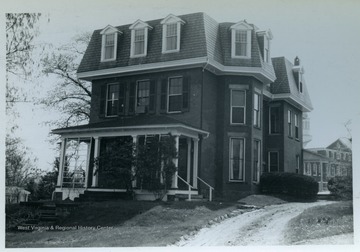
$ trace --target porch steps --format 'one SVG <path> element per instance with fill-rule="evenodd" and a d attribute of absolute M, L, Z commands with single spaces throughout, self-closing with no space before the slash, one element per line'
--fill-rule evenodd
<path fill-rule="evenodd" d="M 74 201 L 77 202 L 95 201 L 99 202 L 100 201 L 106 201 L 122 199 L 125 200 L 132 199 L 132 197 L 126 192 L 117 192 L 93 191 L 85 191 L 84 194 L 80 194 L 79 197 L 75 198 Z"/>
<path fill-rule="evenodd" d="M 56 213 L 56 205 L 53 203 L 49 203 L 47 204 L 43 204 L 40 208 L 39 210 L 40 216 L 39 220 L 40 222 L 53 223 L 57 222 L 58 218 L 57 214 Z"/>
<path fill-rule="evenodd" d="M 180 201 L 189 201 L 188 196 L 188 194 L 175 194 L 175 200 Z M 202 195 L 191 195 L 191 201 L 208 201 L 208 199 L 204 198 L 204 196 Z"/>

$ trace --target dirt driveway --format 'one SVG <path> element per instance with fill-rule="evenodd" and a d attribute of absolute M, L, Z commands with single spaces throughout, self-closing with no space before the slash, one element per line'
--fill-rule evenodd
<path fill-rule="evenodd" d="M 285 232 L 287 224 L 290 220 L 300 214 L 306 209 L 311 207 L 329 204 L 334 202 L 326 201 L 319 201 L 321 202 L 307 203 L 290 203 L 279 205 L 273 205 L 264 207 L 264 208 L 245 213 L 223 221 L 208 228 L 201 229 L 196 235 L 185 240 L 183 239 L 176 244 L 176 246 L 224 246 L 247 245 L 289 245 L 286 238 L 286 232 Z"/>

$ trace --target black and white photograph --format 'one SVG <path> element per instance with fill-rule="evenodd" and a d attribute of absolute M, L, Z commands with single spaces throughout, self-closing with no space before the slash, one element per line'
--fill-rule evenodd
<path fill-rule="evenodd" d="M 359 183 L 360 103 L 359 59 L 360 55 L 360 0 L 301 0 L 240 0 L 204 1 L 146 0 L 35 1 L 15 0 L 1 3 L 0 76 L 0 131 L 1 202 L 1 249 L 16 251 L 31 248 L 45 250 L 72 248 L 114 251 L 130 249 L 194 250 L 228 250 L 313 251 L 357 251 L 360 240 L 359 209 L 360 188 Z"/>

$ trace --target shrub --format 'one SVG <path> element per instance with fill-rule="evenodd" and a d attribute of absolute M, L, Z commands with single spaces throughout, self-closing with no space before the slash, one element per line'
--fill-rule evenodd
<path fill-rule="evenodd" d="M 318 192 L 318 183 L 311 177 L 299 174 L 291 173 L 263 173 L 260 179 L 260 189 L 261 193 L 270 194 L 282 194 L 295 197 L 301 199 L 311 199 L 315 198 Z"/>
<path fill-rule="evenodd" d="M 328 181 L 328 188 L 331 193 L 338 197 L 342 199 L 352 199 L 352 177 L 350 176 L 343 177 L 339 176 L 332 178 Z"/>

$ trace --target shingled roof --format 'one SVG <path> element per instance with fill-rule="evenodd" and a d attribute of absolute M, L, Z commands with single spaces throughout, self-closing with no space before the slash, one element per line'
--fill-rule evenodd
<path fill-rule="evenodd" d="M 252 44 L 251 59 L 237 59 L 231 58 L 231 34 L 230 27 L 235 23 L 219 23 L 204 13 L 194 13 L 185 15 L 177 16 L 186 23 L 181 28 L 181 34 L 180 51 L 176 53 L 162 53 L 162 30 L 161 19 L 146 21 L 147 24 L 153 28 L 149 31 L 147 53 L 146 57 L 130 58 L 131 31 L 129 28 L 131 24 L 124 25 L 115 27 L 122 33 L 118 35 L 117 54 L 116 60 L 108 62 L 101 62 L 101 48 L 102 38 L 99 30 L 94 31 L 88 47 L 78 69 L 78 73 L 82 73 L 107 69 L 132 66 L 171 61 L 201 58 L 205 58 L 226 66 L 252 67 L 263 68 L 272 76 L 275 76 L 271 64 L 264 63 L 260 50 L 256 32 L 257 28 L 253 24 L 248 24 L 254 28 L 252 32 Z"/>

